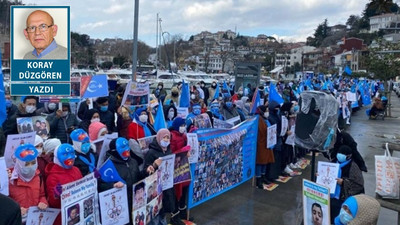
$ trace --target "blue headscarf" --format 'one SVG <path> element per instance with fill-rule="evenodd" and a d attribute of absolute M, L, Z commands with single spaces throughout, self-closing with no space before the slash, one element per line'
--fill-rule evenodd
<path fill-rule="evenodd" d="M 139 108 L 136 110 L 134 115 L 136 123 L 144 129 L 145 137 L 148 137 L 152 135 L 150 130 L 147 125 L 147 122 L 143 123 L 139 120 L 139 117 L 143 111 L 148 115 L 147 111 L 146 113 L 146 108 L 142 107 L 143 108 Z"/>

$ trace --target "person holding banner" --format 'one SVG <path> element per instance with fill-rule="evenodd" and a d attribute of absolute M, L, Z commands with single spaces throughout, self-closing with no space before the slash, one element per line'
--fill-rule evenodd
<path fill-rule="evenodd" d="M 224 99 L 224 103 L 223 103 L 220 111 L 225 120 L 227 120 L 231 119 L 235 117 L 240 117 L 239 113 L 237 111 L 236 107 L 232 102 L 231 97 L 225 97 Z"/>
<path fill-rule="evenodd" d="M 171 135 L 168 129 L 163 128 L 159 130 L 156 137 L 153 141 L 149 146 L 149 151 L 145 157 L 145 168 L 147 168 L 147 172 L 154 173 L 158 168 L 161 164 L 161 160 L 160 158 L 168 155 L 172 153 L 170 146 Z M 163 191 L 163 199 L 162 203 L 163 207 L 159 215 L 160 219 L 164 221 L 166 220 L 165 213 L 171 213 L 171 218 L 170 223 L 173 225 L 184 225 L 180 218 L 180 212 L 177 206 L 174 190 L 171 188 Z"/>
<path fill-rule="evenodd" d="M 164 104 L 167 105 L 172 103 L 173 101 L 173 104 L 177 107 L 179 103 L 180 96 L 179 89 L 176 87 L 172 87 L 171 90 L 171 94 L 167 95 L 164 101 Z"/>
<path fill-rule="evenodd" d="M 268 173 L 267 176 L 269 180 L 276 180 L 283 172 L 283 168 L 281 168 L 281 159 L 282 151 L 281 153 L 282 143 L 282 137 L 280 137 L 281 129 L 281 120 L 280 105 L 275 101 L 270 101 L 272 102 L 268 102 L 269 115 L 268 120 L 271 124 L 272 125 L 276 124 L 277 127 L 276 132 L 277 137 L 276 140 L 276 144 L 273 149 L 274 159 L 275 159 L 275 163 L 269 164 L 267 165 L 267 169 Z"/>
<path fill-rule="evenodd" d="M 75 114 L 71 113 L 70 104 L 68 103 L 63 103 L 62 105 L 62 109 L 57 110 L 55 113 L 49 115 L 46 119 L 49 122 L 50 126 L 50 136 L 53 138 L 58 138 L 63 143 L 71 143 L 71 141 L 69 135 L 77 126 L 78 128 L 79 122 Z"/>
<path fill-rule="evenodd" d="M 77 167 L 73 166 L 76 157 L 74 149 L 72 145 L 68 144 L 61 144 L 55 149 L 54 154 L 54 162 L 48 164 L 45 170 L 47 178 L 46 181 L 46 189 L 48 196 L 48 203 L 51 208 L 61 208 L 61 202 L 60 197 L 62 190 L 61 185 L 65 184 L 81 179 L 82 175 L 80 171 Z M 59 214 L 55 220 L 54 225 L 61 225 L 61 215 Z"/>
<path fill-rule="evenodd" d="M 128 127 L 132 121 L 131 115 L 132 113 L 129 107 L 123 105 L 118 109 L 117 118 L 117 126 L 118 136 L 121 137 L 127 138 L 127 131 Z"/>
<path fill-rule="evenodd" d="M 100 122 L 101 122 L 107 126 L 107 130 L 111 133 L 115 131 L 115 117 L 113 111 L 114 110 L 109 107 L 109 101 L 108 97 L 100 97 L 96 100 L 98 112 L 100 116 Z"/>
<path fill-rule="evenodd" d="M 138 162 L 132 157 L 130 149 L 128 140 L 124 138 L 120 137 L 112 140 L 109 145 L 109 149 L 110 149 L 107 153 L 109 159 L 110 159 L 118 173 L 118 174 L 124 181 L 112 182 L 106 182 L 100 179 L 99 186 L 99 192 L 103 192 L 112 188 L 122 188 L 125 184 L 127 187 L 127 191 L 129 211 L 132 212 L 133 189 L 133 185 L 139 181 L 144 178 L 143 173 L 139 169 Z M 130 213 L 130 224 L 132 224 L 132 214 Z"/>
<path fill-rule="evenodd" d="M 171 103 L 171 104 L 163 106 L 164 117 L 167 124 L 167 128 L 170 128 L 172 125 L 174 120 L 177 116 L 177 109 L 173 103 Z"/>
<path fill-rule="evenodd" d="M 14 168 L 12 170 L 9 187 L 9 196 L 17 202 L 19 203 L 22 217 L 26 217 L 29 207 L 33 206 L 37 206 L 41 209 L 45 209 L 48 207 L 48 203 L 46 199 L 43 183 L 40 177 L 40 171 L 36 168 L 38 167 L 37 160 L 38 152 L 35 147 L 31 144 L 25 144 L 27 145 L 22 145 L 17 148 L 14 154 L 16 159 L 16 163 Z"/>
<path fill-rule="evenodd" d="M 257 150 L 256 151 L 256 187 L 262 189 L 263 189 L 263 183 L 268 184 L 273 183 L 267 179 L 266 175 L 267 165 L 275 162 L 273 150 L 267 148 L 267 132 L 269 112 L 267 106 L 262 105 L 257 108 L 256 113 L 259 116 L 258 123 Z"/>
<path fill-rule="evenodd" d="M 140 108 L 136 109 L 134 116 L 135 120 L 130 123 L 127 130 L 127 139 L 133 139 L 137 140 L 144 137 L 148 137 L 156 134 L 156 132 L 152 125 L 147 121 L 149 117 L 145 107 Z"/>
<path fill-rule="evenodd" d="M 40 113 L 37 109 L 37 97 L 33 96 L 26 96 L 23 100 L 23 102 L 18 105 L 16 112 L 13 111 L 11 105 L 9 110 L 6 106 L 7 114 L 7 119 L 4 121 L 3 126 L 4 133 L 7 137 L 8 134 L 18 134 L 17 123 L 17 118 L 24 117 L 31 117 L 40 115 Z"/>

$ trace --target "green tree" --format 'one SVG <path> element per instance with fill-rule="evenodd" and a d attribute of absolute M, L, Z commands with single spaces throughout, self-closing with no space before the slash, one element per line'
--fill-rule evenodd
<path fill-rule="evenodd" d="M 320 47 L 322 43 L 322 42 L 328 35 L 328 22 L 326 18 L 323 23 L 319 24 L 314 33 L 314 35 L 310 40 L 307 40 L 311 46 Z"/>
<path fill-rule="evenodd" d="M 400 43 L 395 44 L 387 42 L 382 40 L 378 40 L 378 48 L 371 49 L 369 56 L 366 58 L 368 71 L 373 73 L 375 79 L 379 79 L 384 81 L 385 91 L 389 90 L 388 85 L 388 80 L 393 79 L 400 74 L 400 52 L 398 51 L 400 48 Z M 385 95 L 388 97 L 389 105 L 391 100 L 390 93 L 386 91 Z M 391 116 L 391 110 L 389 106 L 389 116 Z"/>
<path fill-rule="evenodd" d="M 373 16 L 382 14 L 387 13 L 391 13 L 398 12 L 399 8 L 399 6 L 391 0 L 371 0 L 370 2 L 366 4 L 366 7 L 363 13 L 365 18 L 369 18 Z"/>

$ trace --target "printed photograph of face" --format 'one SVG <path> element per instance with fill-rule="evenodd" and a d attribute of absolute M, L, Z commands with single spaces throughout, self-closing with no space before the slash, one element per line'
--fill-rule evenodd
<path fill-rule="evenodd" d="M 68 39 L 69 35 L 68 30 L 68 8 L 53 8 L 25 7 L 23 8 L 13 7 L 13 18 L 11 18 L 13 23 L 12 30 L 13 37 L 12 40 L 14 59 L 42 59 L 40 58 L 46 59 L 46 54 L 49 58 L 48 59 L 67 59 L 68 55 Z"/>

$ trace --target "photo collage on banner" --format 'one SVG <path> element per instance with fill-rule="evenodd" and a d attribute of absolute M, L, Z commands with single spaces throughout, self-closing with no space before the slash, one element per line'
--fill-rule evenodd
<path fill-rule="evenodd" d="M 45 140 L 47 140 L 50 131 L 50 127 L 48 121 L 47 121 L 45 116 L 35 116 L 33 117 L 27 117 L 17 118 L 17 129 L 19 134 L 25 133 L 34 132 L 38 135 Z"/>
<path fill-rule="evenodd" d="M 198 162 L 191 165 L 192 180 L 189 192 L 189 208 L 196 206 L 250 179 L 254 175 L 255 165 L 255 152 L 251 149 L 255 148 L 257 136 L 257 126 L 253 126 L 258 122 L 258 117 L 254 117 L 236 127 L 229 130 L 223 129 L 208 129 L 197 131 L 199 146 L 199 153 Z"/>
<path fill-rule="evenodd" d="M 31 206 L 33 207 L 29 207 L 28 212 L 26 223 L 26 225 L 52 225 L 54 222 L 60 211 L 60 209 L 50 208 L 46 208 L 48 209 L 41 210 L 36 206 Z"/>
<path fill-rule="evenodd" d="M 149 146 L 150 144 L 156 136 L 157 135 L 152 135 L 154 136 L 143 137 L 145 138 L 140 138 L 137 140 L 140 147 L 141 153 L 142 151 L 144 155 L 145 154 L 149 151 Z"/>
<path fill-rule="evenodd" d="M 99 193 L 99 201 L 101 213 L 101 217 L 102 225 L 117 225 L 121 224 L 121 225 L 129 223 L 129 209 L 128 205 L 127 188 L 125 184 L 123 188 L 113 188 L 103 192 Z"/>
<path fill-rule="evenodd" d="M 304 225 L 312 225 L 317 224 L 326 225 L 330 225 L 330 194 L 329 188 L 310 181 L 303 178 L 303 211 Z"/>
<path fill-rule="evenodd" d="M 159 213 L 162 207 L 162 195 L 161 174 L 161 170 L 157 170 L 157 172 L 153 174 L 133 185 L 133 208 L 132 217 L 136 224 L 147 224 L 155 218 Z"/>
<path fill-rule="evenodd" d="M 174 176 L 173 183 L 176 184 L 186 182 L 191 180 L 191 176 L 190 171 L 188 156 L 188 151 L 184 151 L 175 154 L 174 172 Z"/>
<path fill-rule="evenodd" d="M 148 82 L 142 83 L 130 81 L 127 85 L 122 101 L 121 105 L 132 106 L 146 106 L 149 104 L 150 98 L 150 93 L 149 84 Z"/>
<path fill-rule="evenodd" d="M 227 129 L 229 129 L 233 127 L 233 125 L 225 121 L 217 119 L 218 118 L 214 118 L 213 121 L 214 128 Z"/>
<path fill-rule="evenodd" d="M 92 173 L 76 181 L 63 185 L 62 186 L 62 193 L 60 197 L 61 201 L 61 208 L 62 224 L 74 225 L 77 224 L 94 225 L 99 224 L 99 214 L 97 204 L 97 180 L 94 176 L 94 173 Z"/>
<path fill-rule="evenodd" d="M 13 168 L 15 164 L 16 160 L 14 153 L 17 147 L 18 148 L 20 145 L 25 144 L 33 144 L 34 146 L 35 136 L 35 132 L 32 132 L 28 133 L 18 134 L 12 135 L 8 135 L 7 138 L 6 146 L 4 156 L 7 168 Z"/>
<path fill-rule="evenodd" d="M 211 121 L 207 113 L 202 113 L 204 114 L 197 115 L 194 119 L 194 125 L 195 127 L 200 129 L 205 128 L 212 128 L 212 126 Z"/>

